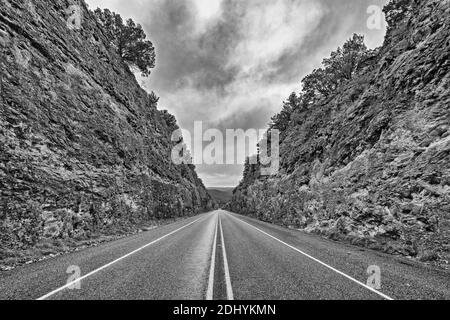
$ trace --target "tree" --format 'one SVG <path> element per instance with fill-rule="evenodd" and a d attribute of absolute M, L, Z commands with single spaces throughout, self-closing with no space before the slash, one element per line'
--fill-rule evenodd
<path fill-rule="evenodd" d="M 326 70 L 319 68 L 321 69 L 315 69 L 312 73 L 308 75 L 302 80 L 303 88 L 304 99 L 307 104 L 312 104 L 321 99 L 329 97 L 337 88 L 337 83 L 335 77 L 331 74 L 330 70 Z"/>
<path fill-rule="evenodd" d="M 291 118 L 292 113 L 298 108 L 299 108 L 301 99 L 297 95 L 294 91 L 290 96 L 287 101 L 284 102 L 281 112 L 275 115 L 271 118 L 270 129 L 276 129 L 283 133 L 289 125 Z"/>
<path fill-rule="evenodd" d="M 99 21 L 105 29 L 108 38 L 110 42 L 124 61 L 137 68 L 141 71 L 143 76 L 149 76 L 151 72 L 150 69 L 155 67 L 156 56 L 155 49 L 151 41 L 146 40 L 146 35 L 140 24 L 136 24 L 132 19 L 128 19 L 125 24 L 120 15 L 110 11 L 109 9 L 102 10 L 98 8 L 94 12 Z"/>
<path fill-rule="evenodd" d="M 148 96 L 151 104 L 156 106 L 158 103 L 160 99 L 156 94 L 152 91 Z"/>
<path fill-rule="evenodd" d="M 303 89 L 299 96 L 293 92 L 290 96 L 283 104 L 282 110 L 271 118 L 269 125 L 268 136 L 270 136 L 270 130 L 277 129 L 282 133 L 287 129 L 295 112 L 307 110 L 309 106 L 313 105 L 320 100 L 331 96 L 338 88 L 342 84 L 351 80 L 357 72 L 358 67 L 365 58 L 374 53 L 368 49 L 364 43 L 364 36 L 355 34 L 351 38 L 346 41 L 342 48 L 338 48 L 336 51 L 332 52 L 329 58 L 323 60 L 323 68 L 316 69 L 302 80 Z"/>
<path fill-rule="evenodd" d="M 354 34 L 352 38 L 346 41 L 342 49 L 338 47 L 337 51 L 331 53 L 330 58 L 324 59 L 323 63 L 325 67 L 330 73 L 334 75 L 336 81 L 338 82 L 351 80 L 356 72 L 356 70 L 363 57 L 367 54 L 368 49 L 364 43 L 364 36 L 362 35 Z"/>
<path fill-rule="evenodd" d="M 247 177 L 250 172 L 250 161 L 249 157 L 246 157 L 244 167 L 244 171 L 243 175 L 244 179 Z"/>
<path fill-rule="evenodd" d="M 159 111 L 159 113 L 169 129 L 173 132 L 179 129 L 179 126 L 177 125 L 177 121 L 175 117 L 166 110 L 161 110 L 163 111 Z"/>
<path fill-rule="evenodd" d="M 326 98 L 332 95 L 342 83 L 350 81 L 354 76 L 360 63 L 369 52 L 364 42 L 364 36 L 355 34 L 354 33 L 353 37 L 346 41 L 342 48 L 338 48 L 336 51 L 332 52 L 329 58 L 323 60 L 323 68 L 316 69 L 302 80 L 303 88 L 303 97 L 305 102 L 310 105 L 321 99 Z"/>

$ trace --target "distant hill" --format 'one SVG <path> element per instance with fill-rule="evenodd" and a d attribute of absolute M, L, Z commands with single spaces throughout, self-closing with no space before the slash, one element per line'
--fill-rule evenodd
<path fill-rule="evenodd" d="M 226 204 L 232 200 L 234 188 L 210 188 L 212 189 L 208 189 L 208 191 L 211 197 L 217 202 L 221 205 L 222 205 Z"/>

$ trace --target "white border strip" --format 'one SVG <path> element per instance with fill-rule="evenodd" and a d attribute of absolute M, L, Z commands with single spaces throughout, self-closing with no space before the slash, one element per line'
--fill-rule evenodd
<path fill-rule="evenodd" d="M 111 266 L 116 263 L 121 261 L 129 257 L 158 242 L 192 225 L 197 222 L 203 218 L 200 218 L 176 230 L 171 232 L 160 238 L 137 249 L 111 262 L 81 277 L 76 280 L 69 283 L 37 299 L 38 300 L 44 300 L 66 289 L 95 274 Z"/>
<path fill-rule="evenodd" d="M 212 252 L 211 258 L 210 271 L 208 285 L 206 297 L 206 300 L 213 300 L 214 290 L 213 292 L 214 286 L 215 265 L 216 257 L 216 253 L 217 239 L 219 222 L 218 213 L 216 222 L 214 238 Z"/>
<path fill-rule="evenodd" d="M 372 288 L 361 282 L 346 274 L 327 264 L 298 249 L 275 237 L 250 224 L 236 217 L 232 214 L 230 214 L 233 218 L 248 225 L 263 234 L 277 241 L 294 250 L 316 262 L 320 264 L 352 281 L 373 292 L 387 300 L 394 300 L 394 299 L 384 294 L 379 291 Z"/>
<path fill-rule="evenodd" d="M 222 226 L 221 217 L 219 213 L 219 216 L 220 230 L 221 236 L 222 248 L 224 264 L 224 270 L 226 283 L 227 295 L 227 299 L 230 300 L 234 300 L 234 297 L 231 282 L 227 257 L 226 252 L 225 244 Z"/>

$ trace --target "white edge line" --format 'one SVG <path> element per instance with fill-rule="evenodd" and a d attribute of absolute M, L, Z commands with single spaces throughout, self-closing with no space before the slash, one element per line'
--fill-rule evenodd
<path fill-rule="evenodd" d="M 133 255 L 154 244 L 180 231 L 197 222 L 203 218 L 200 218 L 176 230 L 169 233 L 164 236 L 133 251 L 107 264 L 97 269 L 96 269 L 72 282 L 68 283 L 65 285 L 37 299 L 38 300 L 44 300 L 68 288 L 93 275 L 98 272 L 107 268 L 114 264 L 123 260 L 127 258 L 132 255 Z"/>
<path fill-rule="evenodd" d="M 224 270 L 226 283 L 227 295 L 227 299 L 230 300 L 234 300 L 234 297 L 231 282 L 227 257 L 226 252 L 225 244 L 222 226 L 221 220 L 221 216 L 219 216 L 220 229 L 221 237 L 222 248 L 224 264 Z"/>
<path fill-rule="evenodd" d="M 293 246 L 288 244 L 281 240 L 269 234 L 250 224 L 238 218 L 231 214 L 230 214 L 233 218 L 238 220 L 246 224 L 262 233 L 279 242 L 283 244 L 305 256 L 318 263 L 339 274 L 352 281 L 377 294 L 387 300 L 394 300 L 394 299 L 384 294 L 379 291 L 372 288 L 348 275 L 337 269 L 319 260 L 304 252 Z"/>
<path fill-rule="evenodd" d="M 214 279 L 215 269 L 216 252 L 217 240 L 219 220 L 218 215 L 217 213 L 217 218 L 216 223 L 214 237 L 212 253 L 211 258 L 210 271 L 208 285 L 206 297 L 206 300 L 213 300 Z"/>

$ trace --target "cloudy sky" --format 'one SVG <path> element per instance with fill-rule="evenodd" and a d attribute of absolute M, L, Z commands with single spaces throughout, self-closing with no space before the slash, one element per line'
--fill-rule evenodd
<path fill-rule="evenodd" d="M 368 47 L 375 47 L 382 44 L 386 26 L 379 29 L 368 29 L 367 24 L 369 7 L 376 6 L 382 7 L 388 0 L 126 0 L 87 0 L 91 9 L 106 8 L 121 14 L 125 18 L 132 18 L 143 26 L 150 39 L 157 48 L 157 66 L 149 78 L 139 80 L 144 88 L 157 93 L 161 98 L 159 108 L 168 110 L 176 116 L 181 127 L 192 131 L 195 121 L 203 121 L 203 128 L 234 129 L 265 129 L 271 116 L 280 110 L 283 101 L 294 91 L 300 91 L 300 80 L 322 63 L 320 62 L 354 33 L 365 34 Z M 198 173 L 208 187 L 236 186 L 242 176 L 242 165 L 199 165 Z"/>

